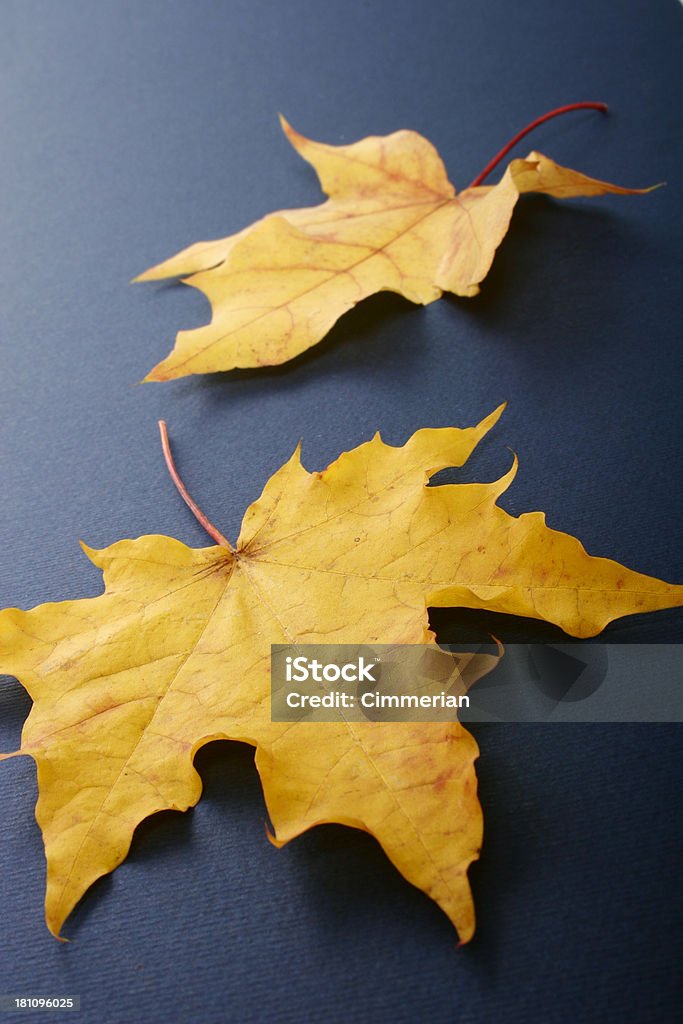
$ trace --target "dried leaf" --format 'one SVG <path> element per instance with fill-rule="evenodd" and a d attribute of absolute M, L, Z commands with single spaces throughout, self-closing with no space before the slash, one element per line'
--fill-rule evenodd
<path fill-rule="evenodd" d="M 459 723 L 274 723 L 270 720 L 269 655 L 271 642 L 432 643 L 427 606 L 483 608 L 549 620 L 576 637 L 593 636 L 615 617 L 683 604 L 683 589 L 631 571 L 607 559 L 590 557 L 576 539 L 548 528 L 541 512 L 512 517 L 495 504 L 514 477 L 514 468 L 497 483 L 426 486 L 428 478 L 444 467 L 462 465 L 500 415 L 500 408 L 474 429 L 421 429 L 398 449 L 376 438 L 341 456 L 322 473 L 307 473 L 296 451 L 246 513 L 237 545 L 193 549 L 162 535 L 123 540 L 99 552 L 83 546 L 90 560 L 104 571 L 105 592 L 99 597 L 0 612 L 0 669 L 19 677 L 35 702 L 23 731 L 21 751 L 37 761 L 39 796 L 36 813 L 44 838 L 47 860 L 46 918 L 54 935 L 89 886 L 124 860 L 137 823 L 162 808 L 185 809 L 198 802 L 202 785 L 192 761 L 200 746 L 219 737 L 252 743 L 277 844 L 284 843 L 320 822 L 341 822 L 374 834 L 399 871 L 440 905 L 466 942 L 474 931 L 474 913 L 466 871 L 481 847 L 482 825 L 474 768 L 477 744 Z"/>
<path fill-rule="evenodd" d="M 321 340 L 341 315 L 368 296 L 384 290 L 396 292 L 416 303 L 430 304 L 447 291 L 466 298 L 477 294 L 509 225 L 518 196 L 535 191 L 559 198 L 608 194 L 636 194 L 649 191 L 617 187 L 564 168 L 536 151 L 510 163 L 499 184 L 454 191 L 435 147 L 416 132 L 403 130 L 385 137 L 369 137 L 351 145 L 329 146 L 304 138 L 282 118 L 283 129 L 294 148 L 315 168 L 328 200 L 317 207 L 280 211 L 225 239 L 198 243 L 137 277 L 140 282 L 178 276 L 207 295 L 213 314 L 210 325 L 178 333 L 174 350 L 147 375 L 146 381 L 162 381 L 191 374 L 285 363 Z"/>

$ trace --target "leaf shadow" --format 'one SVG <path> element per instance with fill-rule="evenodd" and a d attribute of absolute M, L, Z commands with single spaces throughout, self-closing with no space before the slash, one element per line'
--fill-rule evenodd
<path fill-rule="evenodd" d="M 681 612 L 674 608 L 629 615 L 608 623 L 597 636 L 579 640 L 552 623 L 536 619 L 479 609 L 453 607 L 453 608 L 428 608 L 430 628 L 436 632 L 437 643 L 468 646 L 490 643 L 492 636 L 504 644 L 538 644 L 595 643 L 602 644 L 663 642 L 659 638 L 666 637 L 668 642 L 674 642 L 681 634 Z"/>
<path fill-rule="evenodd" d="M 509 926 L 506 921 L 507 907 L 513 905 L 515 896 L 533 877 L 533 866 L 529 861 L 523 822 L 525 815 L 520 810 L 520 781 L 515 762 L 516 748 L 520 741 L 519 726 L 501 723 L 468 723 L 467 728 L 477 742 L 480 753 L 476 766 L 478 795 L 484 818 L 484 839 L 479 859 L 470 866 L 468 876 L 472 890 L 477 922 L 473 939 L 459 951 L 466 959 L 470 968 L 481 974 L 485 984 L 494 981 L 507 952 L 499 940 Z"/>
<path fill-rule="evenodd" d="M 6 751 L 18 749 L 20 743 L 21 730 L 32 706 L 32 701 L 28 693 L 18 680 L 10 676 L 0 676 L 0 750 Z"/>
<path fill-rule="evenodd" d="M 594 331 L 584 329 L 586 323 L 609 322 L 621 309 L 624 277 L 641 262 L 652 241 L 616 209 L 612 210 L 585 199 L 565 205 L 545 196 L 525 196 L 515 210 L 509 231 L 497 251 L 491 268 L 476 297 L 468 300 L 445 294 L 445 303 L 460 314 L 471 329 L 495 337 L 501 345 L 514 348 L 522 359 L 538 350 L 558 352 L 562 358 L 575 363 L 596 347 Z M 613 268 L 609 274 L 604 273 L 604 267 Z"/>
<path fill-rule="evenodd" d="M 436 634 L 437 642 L 443 644 L 473 644 L 488 643 L 493 636 L 504 643 L 557 643 L 572 642 L 572 638 L 559 627 L 545 621 L 485 610 L 459 607 L 452 608 L 429 608 L 429 624 Z"/>
<path fill-rule="evenodd" d="M 302 881 L 300 896 L 307 918 L 317 928 L 321 941 L 347 944 L 360 934 L 368 934 L 381 920 L 381 928 L 405 941 L 424 941 L 427 932 L 432 930 L 447 943 L 455 938 L 453 927 L 444 914 L 424 892 L 409 884 L 387 857 L 375 837 L 363 830 L 339 824 L 326 823 L 317 825 L 288 844 L 284 849 L 290 867 Z M 419 920 L 419 931 L 414 927 Z"/>
<path fill-rule="evenodd" d="M 351 380 L 381 372 L 397 385 L 409 381 L 423 354 L 427 341 L 425 325 L 420 323 L 421 309 L 396 293 L 384 292 L 368 298 L 342 316 L 321 341 L 289 361 L 278 365 L 223 371 L 180 378 L 171 383 L 181 397 L 191 397 L 199 392 L 213 402 L 223 403 L 228 397 L 231 403 L 252 402 L 261 395 L 266 396 L 275 386 L 302 389 L 319 380 L 342 377 Z"/>
<path fill-rule="evenodd" d="M 410 347 L 400 353 L 400 360 L 395 352 L 396 340 L 395 330 L 409 322 L 417 307 L 399 294 L 387 291 L 368 297 L 343 315 L 321 341 L 293 359 L 277 367 L 268 367 L 233 372 L 236 380 L 254 380 L 264 376 L 285 377 L 292 373 L 319 369 L 319 361 L 330 362 L 333 358 L 344 369 L 365 373 L 379 362 L 393 374 L 402 372 L 404 359 L 410 364 L 414 361 L 414 354 Z"/>

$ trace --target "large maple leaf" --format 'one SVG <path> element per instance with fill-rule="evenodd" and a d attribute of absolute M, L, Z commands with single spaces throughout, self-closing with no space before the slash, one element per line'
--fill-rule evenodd
<path fill-rule="evenodd" d="M 350 145 L 327 145 L 304 138 L 282 118 L 282 126 L 293 147 L 315 168 L 328 200 L 315 207 L 280 211 L 225 239 L 197 243 L 139 276 L 136 280 L 156 280 L 177 275 L 206 295 L 213 309 L 209 325 L 178 333 L 173 351 L 147 374 L 146 381 L 162 381 L 191 374 L 284 363 L 320 341 L 340 316 L 369 295 L 385 290 L 396 292 L 416 303 L 430 304 L 447 291 L 463 297 L 475 296 L 506 233 L 519 195 L 535 192 L 559 198 L 617 193 L 623 195 L 650 191 L 622 188 L 563 167 L 537 152 L 511 162 L 497 185 L 470 187 L 457 194 L 433 145 L 418 133 L 405 130 L 383 137 L 369 137 Z"/>
<path fill-rule="evenodd" d="M 31 755 L 37 763 L 39 794 L 36 815 L 43 833 L 47 859 L 46 919 L 55 936 L 86 888 L 125 859 L 136 825 L 161 809 L 186 809 L 200 798 L 201 781 L 192 764 L 198 748 L 223 737 L 253 744 L 276 842 L 284 843 L 320 822 L 338 822 L 370 831 L 402 874 L 430 895 L 447 914 L 464 942 L 473 934 L 474 914 L 466 870 L 478 853 L 483 831 L 474 770 L 477 743 L 459 723 L 273 723 L 270 716 L 270 643 L 435 643 L 428 624 L 428 605 L 484 608 L 549 620 L 578 638 L 596 634 L 614 617 L 683 604 L 683 589 L 631 571 L 607 559 L 590 557 L 576 539 L 547 527 L 539 511 L 513 518 L 496 504 L 515 472 L 494 483 L 426 486 L 429 477 L 446 466 L 461 466 L 501 413 L 499 409 L 473 429 L 419 429 L 402 448 L 387 446 L 379 436 L 340 457 L 322 473 L 304 470 L 298 452 L 268 481 L 260 498 L 248 510 L 235 548 L 213 528 L 218 544 L 197 550 L 162 535 L 122 541 L 86 555 L 104 572 L 105 592 L 99 597 L 0 612 L 0 669 L 21 679 L 34 701 L 17 753 Z"/>

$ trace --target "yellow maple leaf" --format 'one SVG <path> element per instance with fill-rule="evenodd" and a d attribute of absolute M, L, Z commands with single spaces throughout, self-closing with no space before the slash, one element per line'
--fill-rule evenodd
<path fill-rule="evenodd" d="M 396 292 L 416 303 L 430 304 L 447 291 L 463 297 L 475 296 L 508 229 L 517 199 L 524 193 L 538 192 L 558 198 L 643 193 L 650 189 L 627 189 L 596 180 L 561 166 L 537 152 L 511 162 L 497 185 L 470 187 L 457 194 L 433 145 L 416 132 L 403 130 L 384 137 L 369 137 L 350 145 L 327 145 L 306 139 L 281 118 L 283 129 L 294 148 L 315 168 L 328 200 L 316 207 L 280 211 L 227 238 L 195 244 L 135 278 L 143 282 L 177 275 L 206 295 L 213 309 L 209 325 L 178 333 L 173 351 L 147 374 L 145 381 L 163 381 L 191 374 L 277 364 L 291 359 L 321 340 L 340 316 L 366 297 L 384 290 Z"/>
<path fill-rule="evenodd" d="M 539 511 L 513 518 L 496 504 L 515 472 L 494 483 L 428 486 L 428 478 L 444 467 L 462 465 L 500 415 L 500 408 L 474 428 L 419 429 L 402 448 L 386 445 L 379 436 L 338 458 L 323 472 L 307 473 L 297 452 L 267 483 L 260 498 L 247 511 L 234 548 L 208 523 L 217 544 L 196 550 L 166 536 L 146 536 L 85 553 L 104 573 L 105 592 L 99 597 L 0 612 L 0 669 L 20 679 L 34 700 L 18 752 L 36 759 L 39 793 L 36 815 L 43 833 L 47 860 L 46 919 L 55 936 L 86 888 L 125 859 L 136 825 L 161 809 L 187 809 L 199 800 L 202 784 L 192 762 L 201 745 L 223 737 L 253 744 L 277 845 L 321 822 L 340 822 L 373 834 L 401 873 L 438 903 L 466 942 L 474 931 L 474 913 L 466 869 L 478 855 L 483 831 L 474 770 L 477 743 L 459 723 L 279 723 L 270 721 L 270 643 L 363 643 L 434 644 L 427 606 L 483 608 L 549 620 L 576 637 L 592 636 L 618 616 L 683 604 L 683 589 L 631 571 L 607 559 L 590 557 L 576 539 L 547 527 Z"/>

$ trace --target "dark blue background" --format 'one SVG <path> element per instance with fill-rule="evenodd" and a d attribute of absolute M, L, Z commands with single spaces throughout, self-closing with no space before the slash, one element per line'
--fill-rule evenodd
<path fill-rule="evenodd" d="M 245 508 L 301 436 L 306 467 L 316 470 L 378 429 L 396 444 L 422 425 L 471 425 L 506 398 L 509 411 L 460 479 L 494 479 L 519 452 L 520 472 L 504 503 L 511 513 L 544 508 L 550 524 L 580 536 L 588 550 L 657 576 L 683 582 L 680 541 L 681 309 L 681 6 L 674 0 L 371 2 L 364 0 L 63 2 L 4 0 L 0 7 L 2 483 L 0 607 L 94 595 L 100 579 L 78 549 L 78 537 L 95 547 L 146 533 L 166 533 L 202 547 L 207 539 L 174 492 L 160 456 L 156 419 L 167 418 L 181 472 L 206 513 L 234 540 Z M 401 879 L 369 836 L 339 827 L 323 827 L 278 852 L 264 838 L 264 809 L 250 749 L 216 743 L 198 755 L 207 790 L 198 808 L 185 815 L 165 813 L 140 826 L 126 864 L 92 889 L 65 927 L 73 943 L 58 946 L 43 925 L 44 854 L 33 818 L 36 773 L 28 758 L 2 764 L 0 993 L 81 994 L 83 1021 L 281 1021 L 588 1022 L 672 1022 L 680 1005 L 680 732 L 677 727 L 477 726 L 486 834 L 482 861 L 471 871 L 480 925 L 471 946 L 456 951 L 454 931 L 437 907 Z M 345 317 L 323 344 L 284 368 L 133 386 L 169 349 L 175 330 L 206 321 L 209 307 L 200 293 L 179 286 L 127 286 L 131 276 L 194 240 L 227 234 L 271 210 L 317 202 L 317 182 L 279 133 L 277 110 L 312 137 L 335 143 L 409 126 L 436 143 L 457 186 L 465 186 L 513 132 L 554 105 L 589 99 L 607 101 L 611 114 L 578 113 L 545 125 L 529 144 L 572 167 L 625 185 L 670 184 L 645 198 L 557 202 L 524 199 L 480 297 L 418 308 L 395 296 L 377 296 Z M 604 636 L 615 641 L 672 641 L 681 638 L 682 613 L 675 610 L 614 624 Z M 29 704 L 17 683 L 3 682 L 0 749 L 14 749 Z M 457 634 L 458 617 L 439 612 L 440 636 Z"/>

